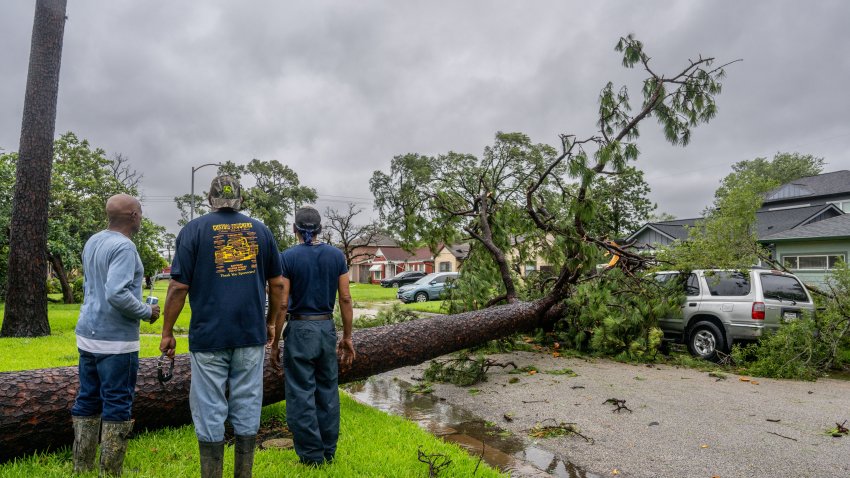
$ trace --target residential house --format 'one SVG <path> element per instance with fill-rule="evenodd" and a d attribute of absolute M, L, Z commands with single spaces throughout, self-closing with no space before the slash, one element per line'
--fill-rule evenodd
<path fill-rule="evenodd" d="M 839 260 L 846 261 L 850 252 L 850 215 L 844 214 L 850 210 L 850 171 L 843 170 L 799 179 L 780 186 L 766 194 L 762 207 L 756 212 L 756 231 L 760 242 L 766 246 L 780 263 L 809 283 L 823 284 L 830 271 Z M 650 250 L 670 244 L 677 240 L 687 240 L 688 232 L 686 226 L 693 226 L 700 218 L 647 223 L 626 239 L 637 249 Z"/>
<path fill-rule="evenodd" d="M 378 235 L 368 244 L 359 245 L 353 252 L 355 259 L 349 269 L 350 281 L 360 283 L 377 283 L 386 278 L 390 278 L 404 271 L 423 271 L 427 273 L 434 272 L 434 260 L 428 248 L 418 248 L 411 253 L 401 248 L 395 240 L 387 236 Z"/>
<path fill-rule="evenodd" d="M 469 253 L 470 245 L 462 243 L 461 244 L 443 245 L 438 251 L 434 260 L 437 272 L 457 272 Z"/>
<path fill-rule="evenodd" d="M 369 271 L 369 282 L 374 283 L 378 283 L 385 278 L 391 278 L 400 273 L 406 271 L 421 271 L 427 274 L 434 272 L 434 260 L 429 248 L 425 247 L 419 248 L 411 252 L 406 251 L 400 247 L 379 247 L 376 251 L 374 256 L 370 262 Z"/>

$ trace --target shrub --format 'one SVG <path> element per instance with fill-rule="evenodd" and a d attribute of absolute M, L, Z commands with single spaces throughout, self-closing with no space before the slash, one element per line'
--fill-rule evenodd
<path fill-rule="evenodd" d="M 72 281 L 72 287 L 74 303 L 82 303 L 84 296 L 84 287 L 83 285 L 84 281 L 83 277 L 78 277 Z"/>

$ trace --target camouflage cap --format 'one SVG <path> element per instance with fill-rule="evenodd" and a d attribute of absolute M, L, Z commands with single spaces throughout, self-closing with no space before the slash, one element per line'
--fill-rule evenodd
<path fill-rule="evenodd" d="M 241 209 L 242 199 L 242 195 L 241 186 L 237 178 L 229 175 L 222 175 L 214 178 L 210 186 L 209 199 L 210 206 L 214 208 L 230 208 L 236 210 Z"/>

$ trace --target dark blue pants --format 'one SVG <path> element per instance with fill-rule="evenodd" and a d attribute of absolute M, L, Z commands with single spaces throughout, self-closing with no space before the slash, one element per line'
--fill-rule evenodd
<path fill-rule="evenodd" d="M 97 354 L 79 350 L 79 375 L 80 387 L 71 414 L 75 416 L 91 416 L 102 414 L 102 421 L 128 421 L 131 417 L 131 412 L 137 378 L 138 364 L 138 352 L 133 352 L 121 354 Z"/>
<path fill-rule="evenodd" d="M 302 462 L 318 463 L 333 460 L 339 435 L 340 413 L 338 382 L 338 366 L 336 350 L 337 334 L 332 320 L 311 321 L 296 320 L 289 321 L 284 332 L 284 362 L 287 424 L 293 436 L 295 450 Z"/>

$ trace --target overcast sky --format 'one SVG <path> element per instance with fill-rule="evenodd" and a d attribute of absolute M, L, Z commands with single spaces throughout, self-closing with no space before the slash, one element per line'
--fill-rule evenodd
<path fill-rule="evenodd" d="M 850 169 L 850 54 L 850 1 L 584 1 L 283 2 L 68 0 L 56 133 L 70 131 L 111 153 L 125 154 L 143 175 L 144 213 L 176 233 L 178 213 L 170 198 L 189 192 L 191 167 L 210 162 L 277 159 L 295 169 L 304 184 L 318 189 L 320 207 L 343 207 L 350 200 L 372 211 L 368 180 L 375 169 L 387 170 L 392 156 L 410 152 L 437 154 L 452 151 L 479 154 L 498 131 L 521 131 L 536 141 L 557 145 L 559 133 L 593 135 L 598 92 L 607 81 L 628 85 L 639 99 L 640 72 L 624 70 L 613 48 L 619 36 L 634 32 L 644 43 L 657 72 L 681 70 L 689 57 L 714 56 L 720 61 L 744 59 L 728 68 L 716 120 L 695 130 L 688 148 L 667 145 L 654 121 L 641 127 L 639 167 L 644 170 L 659 210 L 682 218 L 696 216 L 711 200 L 714 190 L 733 162 L 783 151 L 809 153 L 826 158 L 827 171 Z M 35 1 L 4 0 L 0 7 L 0 148 L 13 152 L 18 146 Z M 214 167 L 196 172 L 196 191 L 205 190 L 214 175 Z"/>

